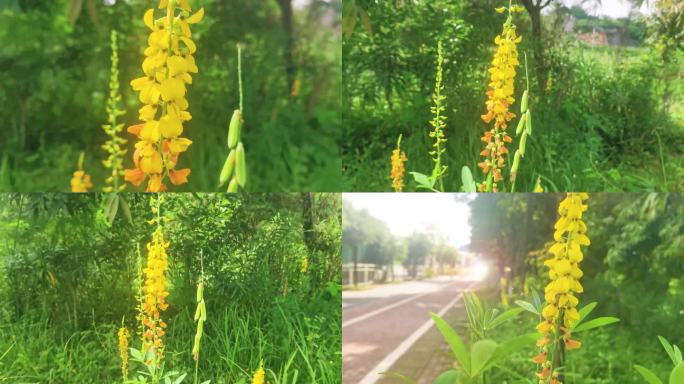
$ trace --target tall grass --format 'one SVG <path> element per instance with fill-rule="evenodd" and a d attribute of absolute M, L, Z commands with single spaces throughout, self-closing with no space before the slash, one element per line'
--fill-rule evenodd
<path fill-rule="evenodd" d="M 341 366 L 340 350 L 341 340 L 339 312 L 339 300 L 330 300 L 320 297 L 303 304 L 290 296 L 264 300 L 247 305 L 237 301 L 214 298 L 209 299 L 208 308 L 224 308 L 208 317 L 202 342 L 202 357 L 199 364 L 201 378 L 217 384 L 247 383 L 263 358 L 268 381 L 274 384 L 301 383 L 339 383 Z M 46 315 L 38 314 L 34 317 L 24 317 L 0 326 L 0 357 L 0 376 L 0 383 L 108 383 L 120 381 L 120 376 L 115 325 L 93 322 L 88 328 L 69 332 L 56 327 Z M 191 312 L 188 308 L 170 316 L 166 352 L 167 368 L 188 372 L 195 370 L 191 354 L 192 343 L 195 327 Z M 132 365 L 131 373 L 138 368 Z"/>

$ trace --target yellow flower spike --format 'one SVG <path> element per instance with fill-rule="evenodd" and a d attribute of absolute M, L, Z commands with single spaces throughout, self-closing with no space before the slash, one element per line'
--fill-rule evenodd
<path fill-rule="evenodd" d="M 542 312 L 542 322 L 536 326 L 541 336 L 537 344 L 541 349 L 541 353 L 545 354 L 549 352 L 550 345 L 549 340 L 554 340 L 554 335 L 562 334 L 565 341 L 565 347 L 569 350 L 576 349 L 581 346 L 581 342 L 570 339 L 570 329 L 579 319 L 579 313 L 576 308 L 579 301 L 575 294 L 583 293 L 583 288 L 579 281 L 583 274 L 578 263 L 583 259 L 581 246 L 591 243 L 586 235 L 587 226 L 581 218 L 588 207 L 583 203 L 589 196 L 585 193 L 568 193 L 564 200 L 558 206 L 559 217 L 555 225 L 554 238 L 555 242 L 549 249 L 550 258 L 543 263 L 548 268 L 551 280 L 545 288 L 544 296 L 546 304 Z"/>
<path fill-rule="evenodd" d="M 205 12 L 202 8 L 195 14 L 187 18 L 191 9 L 188 0 L 163 0 L 159 2 L 159 9 L 166 9 L 163 16 L 155 20 L 154 9 L 148 9 L 143 18 L 145 24 L 151 31 L 147 40 L 148 46 L 144 51 L 145 57 L 142 63 L 143 76 L 132 81 L 131 87 L 139 93 L 139 99 L 144 104 L 139 110 L 139 120 L 152 124 L 137 128 L 139 124 L 129 128 L 129 131 L 140 139 L 133 154 L 134 168 L 125 171 L 125 180 L 135 185 L 139 185 L 148 178 L 147 192 L 166 191 L 165 180 L 167 176 L 173 185 L 186 183 L 190 169 L 175 169 L 179 161 L 178 155 L 186 151 L 192 142 L 179 136 L 183 133 L 183 122 L 193 118 L 187 110 L 189 105 L 185 97 L 187 92 L 186 85 L 192 83 L 191 73 L 197 73 L 198 69 L 192 54 L 197 50 L 196 44 L 190 39 L 191 35 L 189 24 L 200 22 Z"/>
<path fill-rule="evenodd" d="M 122 326 L 118 331 L 118 344 L 121 361 L 121 365 L 122 375 L 126 382 L 128 375 L 128 358 L 129 360 L 128 351 L 128 346 L 129 344 L 128 339 L 130 336 L 128 329 Z"/>
<path fill-rule="evenodd" d="M 485 132 L 481 140 L 485 143 L 485 147 L 479 154 L 485 158 L 478 165 L 482 170 L 486 180 L 478 185 L 478 190 L 483 191 L 491 191 L 496 192 L 500 189 L 497 183 L 503 180 L 502 171 L 506 164 L 506 156 L 509 152 L 505 145 L 513 140 L 507 133 L 508 124 L 516 115 L 508 109 L 516 101 L 513 97 L 516 68 L 519 64 L 516 44 L 520 43 L 522 37 L 516 36 L 516 30 L 509 13 L 509 17 L 504 24 L 501 34 L 495 37 L 494 42 L 497 48 L 489 70 L 490 80 L 486 103 L 487 113 L 480 116 L 486 124 L 493 122 L 493 127 Z M 507 8 L 502 7 L 495 10 L 502 14 Z"/>
<path fill-rule="evenodd" d="M 263 360 L 260 364 L 259 368 L 257 370 L 254 374 L 252 380 L 252 384 L 264 384 L 265 382 L 265 372 L 263 366 Z"/>
<path fill-rule="evenodd" d="M 401 151 L 401 147 L 400 147 L 402 135 L 400 133 L 397 143 L 397 147 L 393 151 L 391 157 L 391 168 L 390 177 L 392 181 L 392 186 L 395 192 L 400 192 L 403 190 L 405 169 L 404 164 L 408 159 L 405 152 Z"/>

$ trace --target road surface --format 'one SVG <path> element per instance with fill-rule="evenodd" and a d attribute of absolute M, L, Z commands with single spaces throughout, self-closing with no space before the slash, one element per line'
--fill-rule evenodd
<path fill-rule="evenodd" d="M 473 286 L 474 282 L 461 279 L 443 277 L 430 280 L 383 285 L 360 291 L 344 291 L 343 296 L 343 384 L 372 384 L 384 379 L 380 372 L 393 371 L 391 367 L 407 353 L 429 331 L 434 329 L 429 313 L 433 312 L 443 315 L 455 305 L 460 305 L 463 291 Z M 382 382 L 391 382 L 385 378 Z"/>

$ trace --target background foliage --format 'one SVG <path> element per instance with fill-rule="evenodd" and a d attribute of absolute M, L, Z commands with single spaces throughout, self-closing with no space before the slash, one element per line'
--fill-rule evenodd
<path fill-rule="evenodd" d="M 215 383 L 239 383 L 249 379 L 263 358 L 269 383 L 317 382 L 340 383 L 341 344 L 339 271 L 341 224 L 339 195 L 321 194 L 248 194 L 244 195 L 166 194 L 162 212 L 168 220 L 164 227 L 165 239 L 170 242 L 169 308 L 162 316 L 169 325 L 166 341 L 166 368 L 188 372 L 195 368 L 191 355 L 194 332 L 195 286 L 200 274 L 200 253 L 203 257 L 207 280 L 204 296 L 207 303 L 208 320 L 205 326 L 200 363 L 200 378 Z M 81 383 L 120 382 L 116 331 L 123 319 L 130 330 L 136 330 L 135 307 L 136 246 L 143 252 L 153 230 L 145 221 L 151 217 L 148 194 L 124 193 L 133 220 L 129 221 L 121 211 L 110 225 L 102 209 L 106 194 L 0 194 L 0 335 L 0 382 Z M 132 332 L 131 346 L 139 349 L 138 337 Z M 309 261 L 306 273 L 301 272 L 302 259 Z"/>
<path fill-rule="evenodd" d="M 188 98 L 193 119 L 185 126 L 186 136 L 194 142 L 178 166 L 192 168 L 191 181 L 179 190 L 212 191 L 217 190 L 218 176 L 227 154 L 225 142 L 229 120 L 238 103 L 236 43 L 243 43 L 243 73 L 245 88 L 245 127 L 243 140 L 247 151 L 250 178 L 248 189 L 258 191 L 339 191 L 340 161 L 336 143 L 340 113 L 339 90 L 340 84 L 339 17 L 342 2 L 309 1 L 305 7 L 294 7 L 292 0 L 241 1 L 237 0 L 191 0 L 193 8 L 205 7 L 206 17 L 193 31 L 198 50 L 195 56 L 200 71 L 189 88 Z M 116 29 L 119 33 L 120 80 L 126 114 L 122 119 L 128 126 L 137 123 L 139 103 L 128 82 L 142 74 L 141 65 L 148 32 L 142 21 L 143 12 L 154 2 L 138 0 L 60 0 L 56 1 L 11 0 L 0 2 L 0 119 L 0 191 L 64 191 L 69 189 L 69 179 L 76 166 L 80 150 L 86 152 L 86 170 L 92 174 L 96 190 L 103 186 L 105 173 L 101 163 L 106 154 L 100 147 L 107 139 L 100 126 L 106 122 L 105 106 L 110 68 L 109 30 Z M 131 154 L 135 136 L 124 132 L 128 145 L 125 166 L 132 167 Z M 290 29 L 286 11 L 293 8 Z M 301 84 L 295 97 L 292 91 L 295 83 Z"/>
<path fill-rule="evenodd" d="M 525 52 L 528 56 L 534 131 L 527 143 L 526 156 L 521 163 L 516 186 L 518 191 L 532 191 L 538 176 L 546 189 L 552 191 L 578 190 L 601 191 L 638 190 L 681 190 L 684 182 L 684 172 L 681 166 L 684 149 L 684 112 L 680 106 L 684 100 L 682 39 L 680 22 L 684 19 L 684 10 L 674 2 L 660 1 L 654 17 L 615 21 L 592 17 L 577 9 L 558 7 L 559 1 L 546 2 L 527 0 L 523 3 L 551 3 L 541 18 L 541 27 L 538 38 L 528 11 L 516 14 L 514 21 L 524 39 L 519 49 L 521 63 Z M 486 127 L 479 117 L 484 111 L 490 61 L 493 56 L 494 38 L 499 33 L 506 16 L 494 12 L 495 7 L 507 5 L 507 1 L 375 1 L 355 0 L 345 2 L 343 49 L 343 67 L 344 141 L 342 149 L 346 190 L 389 190 L 390 155 L 399 134 L 403 134 L 402 145 L 408 156 L 407 171 L 428 172 L 432 167 L 428 154 L 429 146 L 430 97 L 434 83 L 438 40 L 444 43 L 444 93 L 446 97 L 446 159 L 449 170 L 445 180 L 445 190 L 459 191 L 461 187 L 461 166 L 469 166 L 478 181 L 483 175 L 477 166 L 483 145 L 480 139 Z M 576 19 L 577 32 L 627 25 L 628 44 L 623 46 L 589 47 L 564 30 L 565 23 L 572 17 Z M 520 66 L 516 80 L 516 113 L 525 84 L 524 67 Z M 407 190 L 415 189 L 415 182 L 410 181 Z"/>

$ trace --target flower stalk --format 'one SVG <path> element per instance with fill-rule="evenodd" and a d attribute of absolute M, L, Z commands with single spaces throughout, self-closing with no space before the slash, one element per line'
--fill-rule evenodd
<path fill-rule="evenodd" d="M 111 175 L 104 180 L 106 185 L 103 189 L 104 192 L 119 192 L 125 189 L 125 183 L 121 183 L 121 179 L 124 175 L 123 164 L 123 159 L 127 151 L 123 147 L 127 141 L 119 136 L 125 124 L 117 123 L 117 118 L 125 114 L 121 107 L 121 96 L 119 88 L 118 52 L 117 31 L 112 29 L 110 36 L 111 54 L 111 68 L 109 86 L 109 96 L 107 102 L 106 109 L 108 116 L 107 124 L 101 126 L 109 138 L 101 147 L 108 153 L 107 159 L 103 160 L 103 165 L 107 168 L 111 170 Z"/>

